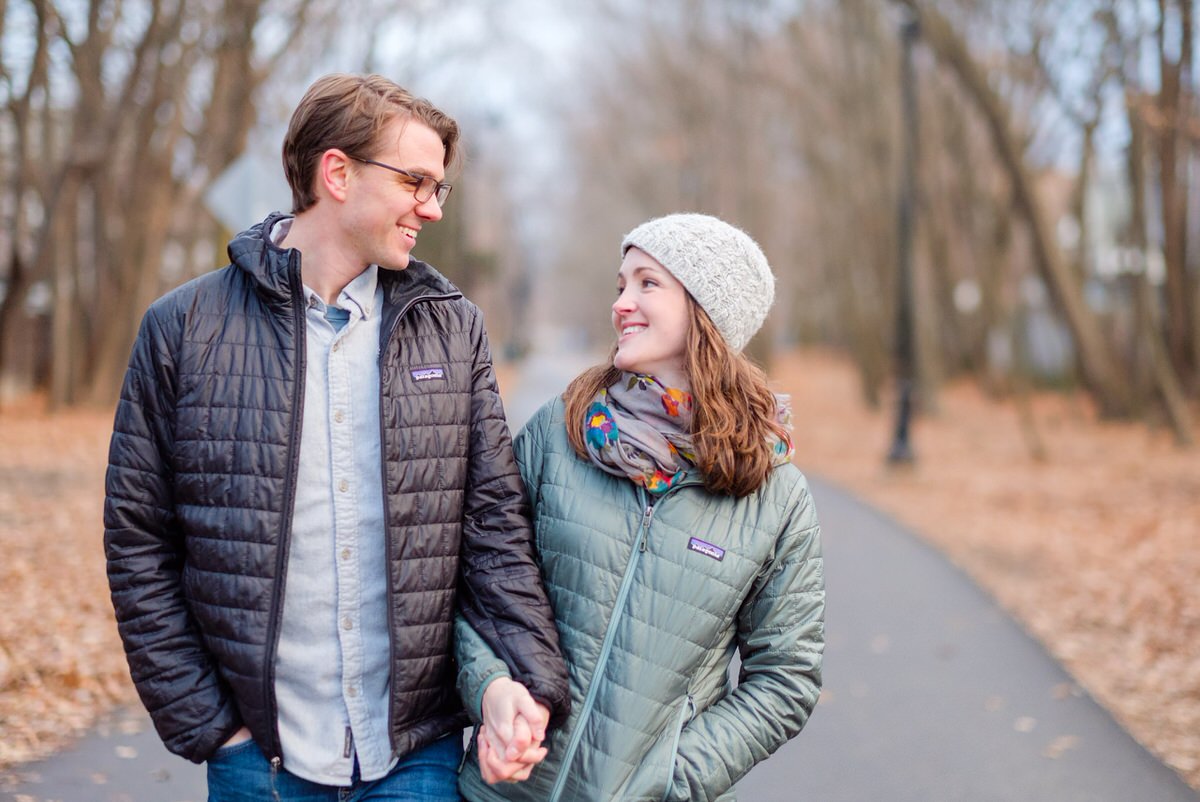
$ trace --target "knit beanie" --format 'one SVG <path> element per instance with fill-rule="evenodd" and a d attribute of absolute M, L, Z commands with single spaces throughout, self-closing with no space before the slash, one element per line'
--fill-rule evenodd
<path fill-rule="evenodd" d="M 652 219 L 636 227 L 624 237 L 621 248 L 622 259 L 630 247 L 637 247 L 657 261 L 678 280 L 709 316 L 728 345 L 735 351 L 741 351 L 763 324 L 774 298 L 774 278 L 764 254 L 756 242 L 743 231 L 717 218 L 703 214 L 679 213 Z"/>

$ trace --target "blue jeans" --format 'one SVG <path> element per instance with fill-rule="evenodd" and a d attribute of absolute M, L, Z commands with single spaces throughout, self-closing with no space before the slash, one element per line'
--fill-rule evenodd
<path fill-rule="evenodd" d="M 207 763 L 208 802 L 381 802 L 460 802 L 457 786 L 457 775 L 463 752 L 462 735 L 454 733 L 402 758 L 388 775 L 375 781 L 364 781 L 357 777 L 357 768 L 350 787 L 320 785 L 299 778 L 281 769 L 273 777 L 270 764 L 253 739 L 219 751 Z"/>

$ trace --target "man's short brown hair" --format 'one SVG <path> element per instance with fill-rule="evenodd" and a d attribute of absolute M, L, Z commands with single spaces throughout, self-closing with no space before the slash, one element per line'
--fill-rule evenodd
<path fill-rule="evenodd" d="M 444 166 L 448 167 L 456 158 L 459 133 L 456 121 L 423 98 L 416 97 L 389 79 L 376 75 L 330 74 L 319 79 L 311 85 L 292 114 L 282 151 L 285 175 L 292 192 L 294 214 L 302 212 L 315 205 L 314 178 L 321 155 L 330 148 L 338 148 L 351 157 L 372 158 L 382 130 L 397 116 L 421 122 L 438 134 L 445 149 Z"/>

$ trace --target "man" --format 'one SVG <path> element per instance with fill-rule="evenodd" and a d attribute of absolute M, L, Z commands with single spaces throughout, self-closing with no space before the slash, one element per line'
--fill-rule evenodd
<path fill-rule="evenodd" d="M 456 608 L 505 660 L 514 674 L 488 704 L 530 722 L 537 742 L 549 717 L 560 721 L 569 706 L 567 680 L 551 612 L 532 552 L 531 534 L 479 310 L 433 268 L 409 256 L 424 226 L 440 220 L 458 140 L 457 123 L 433 106 L 380 76 L 330 75 L 312 84 L 293 115 L 282 151 L 295 214 L 270 216 L 229 243 L 230 265 L 190 282 L 154 302 L 142 322 L 117 410 L 106 485 L 105 542 L 113 603 L 136 687 L 168 749 L 208 767 L 210 800 L 343 799 L 347 788 L 375 799 L 454 799 L 464 718 L 454 690 L 452 634 Z"/>

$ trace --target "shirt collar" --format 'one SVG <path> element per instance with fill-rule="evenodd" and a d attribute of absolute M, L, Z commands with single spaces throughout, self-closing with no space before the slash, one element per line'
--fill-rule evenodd
<path fill-rule="evenodd" d="M 371 264 L 348 284 L 338 296 L 337 305 L 350 311 L 352 315 L 356 314 L 363 319 L 369 319 L 374 310 L 378 280 L 378 265 Z"/>
<path fill-rule="evenodd" d="M 371 264 L 342 290 L 334 304 L 349 311 L 351 315 L 364 319 L 370 319 L 375 309 L 378 283 L 378 265 Z M 324 313 L 326 305 L 321 297 L 306 284 L 302 284 L 306 308 L 315 308 Z"/>

